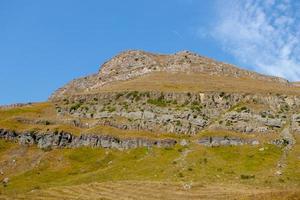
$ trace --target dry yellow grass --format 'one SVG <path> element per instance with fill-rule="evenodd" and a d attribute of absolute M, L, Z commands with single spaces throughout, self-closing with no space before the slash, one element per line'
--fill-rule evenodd
<path fill-rule="evenodd" d="M 26 147 L 11 143 L 2 141 L 0 143 L 0 166 L 5 173 L 4 177 L 9 177 L 10 181 L 7 187 L 0 186 L 0 199 L 135 199 L 144 199 L 148 200 L 155 199 L 277 199 L 296 199 L 299 195 L 299 186 L 294 170 L 298 167 L 296 163 L 286 172 L 287 176 L 282 177 L 286 182 L 277 181 L 279 177 L 274 176 L 277 161 L 281 154 L 281 149 L 270 146 L 264 151 L 259 151 L 259 147 L 246 146 L 240 147 L 206 148 L 193 144 L 186 148 L 178 146 L 172 149 L 148 149 L 142 148 L 122 152 L 111 149 L 94 149 L 90 148 L 68 149 L 57 149 L 46 152 L 35 147 Z M 240 174 L 255 175 L 255 179 L 248 179 L 244 180 L 240 178 Z M 191 189 L 184 189 L 185 184 L 193 183 Z M 293 155 L 292 159 L 297 159 Z"/>
<path fill-rule="evenodd" d="M 213 91 L 228 92 L 234 92 L 253 93 L 257 94 L 260 93 L 264 94 L 271 93 L 278 93 L 283 94 L 300 95 L 300 87 L 289 85 L 289 86 L 282 84 L 274 82 L 266 82 L 252 79 L 242 78 L 238 78 L 222 76 L 215 76 L 204 74 L 171 73 L 161 72 L 155 72 L 150 74 L 149 74 L 126 81 L 122 81 L 113 83 L 106 85 L 100 89 L 94 91 L 90 91 L 89 93 L 100 92 L 123 91 L 129 90 L 146 91 L 156 91 L 179 92 L 209 92 Z"/>
<path fill-rule="evenodd" d="M 45 190 L 40 190 L 33 191 L 15 198 L 16 199 L 30 199 L 43 200 L 41 199 L 50 200 L 60 199 L 69 200 L 76 199 L 83 200 L 87 199 L 96 200 L 100 199 L 115 200 L 154 200 L 158 199 L 165 200 L 183 200 L 181 199 L 197 200 L 201 199 L 206 200 L 248 200 L 252 199 L 259 200 L 283 200 L 292 199 L 296 200 L 300 198 L 300 190 L 290 188 L 288 189 L 280 188 L 276 189 L 252 187 L 240 185 L 226 185 L 222 184 L 206 185 L 195 183 L 177 183 L 157 182 L 135 181 L 118 181 L 114 182 L 94 183 L 88 184 L 84 184 L 68 187 L 56 187 Z"/>

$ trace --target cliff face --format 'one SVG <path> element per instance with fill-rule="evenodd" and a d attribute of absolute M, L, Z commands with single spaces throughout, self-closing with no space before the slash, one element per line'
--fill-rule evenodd
<path fill-rule="evenodd" d="M 0 129 L 0 138 L 8 140 L 15 141 L 23 145 L 36 145 L 42 149 L 65 148 L 91 147 L 96 148 L 113 148 L 121 150 L 137 148 L 142 147 L 155 147 L 166 148 L 173 147 L 177 142 L 173 139 L 163 139 L 159 140 L 140 138 L 120 138 L 108 135 L 95 135 L 91 134 L 85 135 L 75 136 L 70 133 L 62 131 L 58 132 L 59 131 L 49 133 L 19 132 L 4 129 Z"/>
<path fill-rule="evenodd" d="M 211 92 L 209 93 L 173 93 L 151 92 L 141 92 L 136 91 L 132 92 L 95 94 L 80 96 L 73 96 L 67 100 L 57 104 L 56 108 L 59 115 L 64 116 L 72 115 L 81 118 L 95 119 L 95 122 L 87 125 L 90 127 L 101 125 L 109 125 L 120 129 L 139 130 L 145 130 L 155 132 L 162 132 L 186 134 L 196 134 L 203 129 L 227 130 L 245 133 L 258 133 L 277 132 L 287 125 L 291 124 L 293 131 L 300 131 L 299 120 L 300 97 L 296 96 L 278 95 L 267 94 L 265 95 Z"/>
<path fill-rule="evenodd" d="M 122 81 L 131 80 L 131 79 L 155 72 L 162 72 L 171 73 L 182 72 L 188 74 L 204 74 L 212 76 L 226 77 L 243 78 L 252 79 L 262 81 L 284 84 L 288 84 L 288 81 L 281 78 L 262 75 L 251 71 L 243 70 L 231 65 L 223 63 L 197 55 L 197 54 L 186 51 L 179 52 L 175 54 L 167 55 L 155 54 L 142 51 L 125 51 L 116 56 L 102 65 L 98 74 L 96 74 L 78 79 L 76 79 L 58 90 L 50 97 L 50 100 L 60 99 L 64 97 L 81 93 L 87 93 L 90 91 L 101 90 L 102 86 Z"/>

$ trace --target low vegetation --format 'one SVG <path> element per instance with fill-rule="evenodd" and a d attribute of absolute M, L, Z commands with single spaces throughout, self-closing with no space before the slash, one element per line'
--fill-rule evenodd
<path fill-rule="evenodd" d="M 52 188 L 74 187 L 79 184 L 85 184 L 127 181 L 159 182 L 164 183 L 179 183 L 181 182 L 207 185 L 216 182 L 224 184 L 236 184 L 260 187 L 271 187 L 280 188 L 283 183 L 274 175 L 276 168 L 276 164 L 281 154 L 281 149 L 269 145 L 266 151 L 261 152 L 258 147 L 231 147 L 205 148 L 193 145 L 188 149 L 183 149 L 179 145 L 171 149 L 161 149 L 155 148 L 151 149 L 143 148 L 131 150 L 124 152 L 116 150 L 83 148 L 73 149 L 58 149 L 45 152 L 33 147 L 29 149 L 24 149 L 26 157 L 19 156 L 15 158 L 17 165 L 22 163 L 27 159 L 27 163 L 34 163 L 34 166 L 13 167 L 5 172 L 5 175 L 10 177 L 10 181 L 8 185 L 0 188 L 1 194 L 16 197 L 34 191 L 33 194 Z M 0 146 L 0 154 L 2 163 L 14 157 L 12 153 L 21 147 L 1 141 Z M 285 183 L 287 182 L 295 187 L 299 184 L 297 175 L 297 171 L 292 171 L 295 169 L 288 169 L 288 178 L 285 178 Z M 187 150 L 189 152 L 186 157 L 184 155 Z M 33 156 L 38 154 L 38 158 Z M 186 167 L 184 163 L 189 163 Z M 37 158 L 39 162 L 34 161 Z"/>

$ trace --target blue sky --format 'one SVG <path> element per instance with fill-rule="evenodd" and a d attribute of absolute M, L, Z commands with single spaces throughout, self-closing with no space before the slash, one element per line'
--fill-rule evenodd
<path fill-rule="evenodd" d="M 300 80 L 299 57 L 299 31 L 299 2 L 290 0 L 267 0 L 263 1 L 251 0 L 166 0 L 162 1 L 156 0 L 111 0 L 107 1 L 93 0 L 51 0 L 46 1 L 34 0 L 0 0 L 0 104 L 7 104 L 19 102 L 27 102 L 44 101 L 56 89 L 74 78 L 97 72 L 100 64 L 107 60 L 121 51 L 131 49 L 140 49 L 153 52 L 166 53 L 174 53 L 181 50 L 190 50 L 203 55 L 263 73 L 282 76 L 291 80 Z"/>

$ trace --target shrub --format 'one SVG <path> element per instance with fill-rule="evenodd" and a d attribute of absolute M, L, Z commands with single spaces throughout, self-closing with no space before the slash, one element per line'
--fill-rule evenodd
<path fill-rule="evenodd" d="M 75 111 L 81 107 L 82 103 L 78 102 L 79 103 L 73 104 L 70 108 L 70 112 L 73 111 Z"/>
<path fill-rule="evenodd" d="M 193 105 L 198 105 L 198 102 L 197 101 L 193 101 L 192 104 Z"/>
<path fill-rule="evenodd" d="M 124 95 L 122 93 L 118 93 L 116 96 L 116 100 L 117 100 L 122 96 Z"/>
<path fill-rule="evenodd" d="M 229 121 L 226 121 L 225 127 L 226 126 L 231 126 L 233 124 Z"/>
<path fill-rule="evenodd" d="M 66 104 L 69 104 L 69 100 L 65 98 L 64 100 L 63 98 L 63 102 Z"/>
<path fill-rule="evenodd" d="M 264 118 L 268 117 L 267 116 L 266 113 L 262 112 L 264 113 L 261 113 L 261 117 Z"/>
<path fill-rule="evenodd" d="M 277 180 L 281 183 L 284 183 L 286 181 L 284 179 L 280 178 Z"/>
<path fill-rule="evenodd" d="M 88 106 L 84 106 L 83 105 L 82 110 L 88 111 L 89 110 Z"/>
<path fill-rule="evenodd" d="M 135 101 L 138 101 L 142 98 L 140 96 L 136 96 L 135 99 Z"/>
<path fill-rule="evenodd" d="M 150 98 L 150 92 L 145 92 L 144 95 L 145 96 L 149 98 Z"/>
<path fill-rule="evenodd" d="M 201 165 L 203 162 L 203 164 L 207 164 L 208 161 L 207 158 L 202 159 L 204 160 L 200 160 Z"/>
<path fill-rule="evenodd" d="M 161 98 L 157 98 L 159 99 L 149 99 L 148 98 L 147 103 L 152 104 L 156 106 L 164 107 L 168 105 L 167 104 L 165 100 Z"/>
<path fill-rule="evenodd" d="M 198 105 L 199 106 L 193 105 L 192 104 L 191 108 L 193 111 L 197 111 L 200 112 L 202 108 L 201 104 L 200 106 Z"/>
<path fill-rule="evenodd" d="M 129 105 L 127 104 L 129 103 L 125 102 L 123 104 L 123 108 L 126 110 L 128 110 Z"/>
<path fill-rule="evenodd" d="M 178 175 L 181 179 L 182 178 L 184 177 L 183 173 L 180 172 Z"/>
<path fill-rule="evenodd" d="M 116 108 L 114 107 L 108 107 L 108 112 L 112 112 L 116 111 Z"/>
<path fill-rule="evenodd" d="M 245 180 L 248 179 L 254 179 L 255 177 L 255 175 L 246 175 L 242 174 L 240 177 L 240 178 Z"/>
<path fill-rule="evenodd" d="M 234 110 L 238 112 L 248 111 L 250 110 L 246 107 L 244 106 L 240 107 L 239 107 Z"/>
<path fill-rule="evenodd" d="M 137 98 L 135 97 L 139 96 L 139 92 L 137 91 L 133 91 L 128 93 L 127 93 L 126 97 L 129 98 L 132 96 L 133 98 Z"/>
<path fill-rule="evenodd" d="M 177 120 L 176 123 L 177 126 L 181 126 L 181 124 L 182 126 L 181 121 Z"/>

